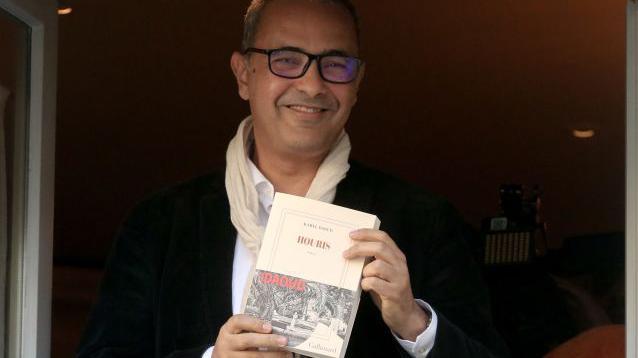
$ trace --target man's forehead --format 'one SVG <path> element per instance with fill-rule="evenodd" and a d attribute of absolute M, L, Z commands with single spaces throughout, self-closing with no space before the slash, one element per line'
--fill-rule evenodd
<path fill-rule="evenodd" d="M 358 50 L 357 42 L 356 29 L 354 22 L 346 9 L 339 5 L 331 2 L 303 0 L 278 0 L 273 2 L 265 9 L 257 29 L 255 44 L 258 47 L 268 48 L 295 47 L 311 53 L 319 53 L 338 52 L 350 54 L 356 54 Z"/>

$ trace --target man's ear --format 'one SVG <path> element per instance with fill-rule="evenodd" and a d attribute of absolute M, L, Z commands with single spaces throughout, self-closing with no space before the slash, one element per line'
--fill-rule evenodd
<path fill-rule="evenodd" d="M 238 87 L 238 92 L 241 98 L 245 100 L 249 100 L 248 81 L 249 68 L 248 67 L 248 61 L 245 56 L 240 53 L 236 51 L 232 54 L 230 63 L 232 70 L 236 78 L 237 83 Z"/>
<path fill-rule="evenodd" d="M 355 80 L 355 84 L 357 92 L 358 92 L 361 83 L 364 77 L 366 67 L 364 62 L 361 66 L 357 75 L 357 77 Z"/>
<path fill-rule="evenodd" d="M 358 98 L 358 92 L 360 88 L 360 86 L 365 74 L 365 63 L 364 63 L 359 70 L 359 74 L 358 72 L 357 77 L 355 80 L 353 84 L 355 87 L 355 103 L 357 102 Z"/>

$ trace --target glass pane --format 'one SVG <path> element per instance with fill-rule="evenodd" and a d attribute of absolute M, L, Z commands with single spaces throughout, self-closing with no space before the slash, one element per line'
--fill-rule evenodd
<path fill-rule="evenodd" d="M 26 130 L 28 114 L 27 106 L 28 98 L 28 60 L 29 28 L 5 11 L 0 10 L 0 59 L 0 333 L 0 346 L 2 350 L 1 357 L 13 351 L 16 336 L 7 336 L 5 328 L 8 321 L 16 322 L 18 310 L 12 308 L 19 307 L 19 295 L 16 295 L 16 284 L 20 275 L 19 265 L 12 265 L 13 253 L 19 252 L 23 227 L 23 211 L 25 203 L 23 185 L 25 177 Z M 9 312 L 4 310 L 9 306 Z"/>
<path fill-rule="evenodd" d="M 626 0 L 571 2 L 549 0 L 529 1 L 430 2 L 411 0 L 395 2 L 356 1 L 362 20 L 362 59 L 366 61 L 366 74 L 348 127 L 356 160 L 409 180 L 452 201 L 476 233 L 472 240 L 477 260 L 483 262 L 492 294 L 495 323 L 516 357 L 539 356 L 595 326 L 624 323 L 625 19 Z M 216 0 L 180 6 L 168 1 L 149 4 L 127 1 L 81 2 L 71 15 L 60 19 L 59 86 L 57 149 L 54 296 L 61 297 L 53 306 L 60 312 L 54 320 L 54 346 L 62 347 L 58 356 L 68 356 L 77 342 L 116 230 L 129 209 L 150 193 L 203 173 L 223 170 L 226 145 L 248 109 L 236 93 L 236 84 L 228 67 L 228 56 L 238 48 L 245 3 Z M 499 190 L 502 184 L 520 184 L 526 187 L 519 195 L 512 185 Z M 90 289 L 78 289 L 81 279 Z"/>

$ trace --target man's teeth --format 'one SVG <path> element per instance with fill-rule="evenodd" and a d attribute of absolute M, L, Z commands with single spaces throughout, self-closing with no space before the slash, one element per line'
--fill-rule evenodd
<path fill-rule="evenodd" d="M 289 108 L 294 110 L 309 113 L 318 113 L 323 111 L 323 109 L 314 107 L 309 107 L 298 105 L 290 105 Z"/>

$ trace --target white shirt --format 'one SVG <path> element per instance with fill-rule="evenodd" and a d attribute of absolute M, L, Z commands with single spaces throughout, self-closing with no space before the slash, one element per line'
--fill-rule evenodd
<path fill-rule="evenodd" d="M 255 255 L 247 249 L 238 234 L 236 241 L 233 264 L 232 287 L 232 310 L 234 315 L 240 313 L 244 291 L 247 287 L 250 272 L 253 265 L 256 261 Z M 437 315 L 430 305 L 420 299 L 416 299 L 417 304 L 431 313 L 431 320 L 430 324 L 417 338 L 415 342 L 401 339 L 392 332 L 393 335 L 404 350 L 410 354 L 410 356 L 419 358 L 426 357 L 434 345 L 436 332 L 438 324 Z M 260 205 L 258 218 L 260 226 L 266 226 L 274 198 L 274 187 L 268 180 L 250 160 L 248 162 L 258 195 Z M 202 358 L 211 358 L 214 347 L 213 345 L 203 354 Z M 329 202 L 333 201 L 336 194 L 336 187 L 329 194 Z"/>

